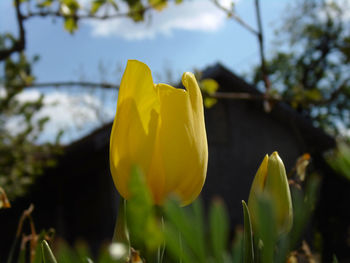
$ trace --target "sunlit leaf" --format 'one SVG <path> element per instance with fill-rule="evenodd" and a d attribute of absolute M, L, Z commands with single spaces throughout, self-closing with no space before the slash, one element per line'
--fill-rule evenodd
<path fill-rule="evenodd" d="M 108 0 L 108 3 L 113 7 L 116 12 L 117 10 L 118 12 L 119 8 L 115 0 Z"/>
<path fill-rule="evenodd" d="M 216 98 L 206 97 L 204 99 L 204 105 L 206 108 L 210 108 L 214 106 L 217 102 L 217 99 Z"/>
<path fill-rule="evenodd" d="M 127 223 L 130 235 L 131 246 L 137 249 L 145 249 L 149 251 L 154 251 L 162 244 L 163 240 L 162 232 L 157 220 L 153 204 L 152 198 L 141 171 L 137 167 L 133 167 L 129 183 L 131 196 L 126 205 Z"/>
<path fill-rule="evenodd" d="M 332 153 L 327 155 L 326 161 L 330 164 L 333 169 L 343 176 L 349 180 L 350 180 L 350 148 L 347 144 L 343 143 L 339 143 L 336 150 Z"/>
<path fill-rule="evenodd" d="M 53 1 L 54 0 L 43 0 L 45 1 L 42 1 L 36 5 L 39 7 L 48 7 L 52 5 Z"/>
<path fill-rule="evenodd" d="M 167 0 L 148 0 L 149 3 L 152 7 L 158 11 L 160 11 L 164 9 L 167 5 Z"/>
<path fill-rule="evenodd" d="M 67 17 L 65 20 L 64 25 L 65 29 L 70 33 L 74 33 L 78 28 L 77 21 L 72 17 Z"/>
<path fill-rule="evenodd" d="M 93 2 L 92 0 L 90 12 L 93 14 L 95 14 L 100 8 L 100 7 L 106 3 L 106 0 L 94 0 Z"/>
<path fill-rule="evenodd" d="M 45 263 L 57 263 L 57 261 L 52 252 L 46 240 L 43 240 L 41 244 L 42 249 L 42 253 L 43 261 Z"/>
<path fill-rule="evenodd" d="M 214 94 L 219 88 L 219 86 L 218 82 L 213 79 L 202 79 L 199 84 L 202 91 L 210 95 Z"/>

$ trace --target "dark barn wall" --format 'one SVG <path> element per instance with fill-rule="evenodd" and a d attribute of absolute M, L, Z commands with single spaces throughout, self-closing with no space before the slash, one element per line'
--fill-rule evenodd
<path fill-rule="evenodd" d="M 235 224 L 242 224 L 241 200 L 248 200 L 250 186 L 256 172 L 262 161 L 265 154 L 270 154 L 274 151 L 278 151 L 288 170 L 292 168 L 297 158 L 302 152 L 293 132 L 284 125 L 272 119 L 270 115 L 261 110 L 256 104 L 248 101 L 237 101 L 221 100 L 213 107 L 205 111 L 205 115 L 209 148 L 209 158 L 207 178 L 202 194 L 206 202 L 210 201 L 214 196 L 221 196 L 224 200 L 230 211 L 231 220 Z"/>
<path fill-rule="evenodd" d="M 49 170 L 39 179 L 25 198 L 21 198 L 12 203 L 12 209 L 0 210 L 0 263 L 5 262 L 16 232 L 18 221 L 24 209 L 28 208 L 30 204 L 34 204 L 35 208 L 32 214 L 37 231 L 44 229 L 54 228 L 58 236 L 63 238 L 72 244 L 78 239 L 82 239 L 88 242 L 95 254 L 103 242 L 112 240 L 118 202 L 118 195 L 109 172 L 109 138 L 111 125 L 107 125 L 85 138 L 67 147 L 64 155 L 59 158 L 59 163 L 57 167 Z"/>

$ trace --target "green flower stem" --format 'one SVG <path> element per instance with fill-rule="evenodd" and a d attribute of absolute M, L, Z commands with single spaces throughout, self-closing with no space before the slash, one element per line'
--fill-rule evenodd
<path fill-rule="evenodd" d="M 129 259 L 131 254 L 130 245 L 129 232 L 128 230 L 126 216 L 126 209 L 127 201 L 122 197 L 120 197 L 120 199 L 117 217 L 114 233 L 113 237 L 112 242 L 122 243 L 123 244 L 127 247 L 129 256 Z"/>

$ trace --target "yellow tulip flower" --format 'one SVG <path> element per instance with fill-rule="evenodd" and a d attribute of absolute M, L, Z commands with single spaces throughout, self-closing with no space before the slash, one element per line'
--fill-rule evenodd
<path fill-rule="evenodd" d="M 284 165 L 277 152 L 274 152 L 270 157 L 266 155 L 256 174 L 251 187 L 248 203 L 249 211 L 250 212 L 253 229 L 256 229 L 258 216 L 255 210 L 258 204 L 257 200 L 262 194 L 266 194 L 271 199 L 275 213 L 278 233 L 280 234 L 289 232 L 292 226 L 293 220 L 293 213 L 291 197 L 288 181 Z"/>
<path fill-rule="evenodd" d="M 115 185 L 120 194 L 125 198 L 129 198 L 128 184 L 132 165 L 140 166 L 156 204 L 162 204 L 166 197 L 171 194 L 175 194 L 180 198 L 183 205 L 191 203 L 200 193 L 206 177 L 208 154 L 207 140 L 204 119 L 202 96 L 196 80 L 193 74 L 187 72 L 182 75 L 182 83 L 186 89 L 180 89 L 164 84 L 154 84 L 150 69 L 144 64 L 135 60 L 129 60 L 122 79 L 119 91 L 116 116 L 114 120 L 110 140 L 110 168 Z"/>

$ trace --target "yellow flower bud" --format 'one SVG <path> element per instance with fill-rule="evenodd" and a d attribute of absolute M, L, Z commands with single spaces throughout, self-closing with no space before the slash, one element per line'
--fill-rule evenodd
<path fill-rule="evenodd" d="M 118 96 L 117 113 L 114 121 L 110 139 L 110 168 L 115 185 L 120 194 L 125 198 L 129 198 L 128 186 L 132 165 L 138 165 L 145 176 L 147 184 L 152 194 L 155 204 L 162 204 L 166 197 L 171 194 L 177 195 L 181 200 L 183 205 L 191 203 L 200 193 L 206 177 L 208 154 L 207 140 L 204 119 L 202 96 L 196 80 L 193 74 L 187 72 L 182 75 L 182 83 L 186 89 L 178 89 L 165 84 L 154 84 L 150 69 L 144 64 L 138 61 L 129 60 L 121 82 Z"/>
<path fill-rule="evenodd" d="M 251 187 L 248 203 L 253 227 L 253 230 L 257 228 L 258 214 L 254 209 L 257 205 L 257 199 L 263 194 L 267 195 L 271 199 L 275 213 L 278 233 L 280 234 L 289 232 L 292 226 L 293 220 L 293 213 L 291 197 L 288 181 L 284 165 L 277 152 L 274 152 L 270 157 L 266 155 L 256 174 Z"/>

